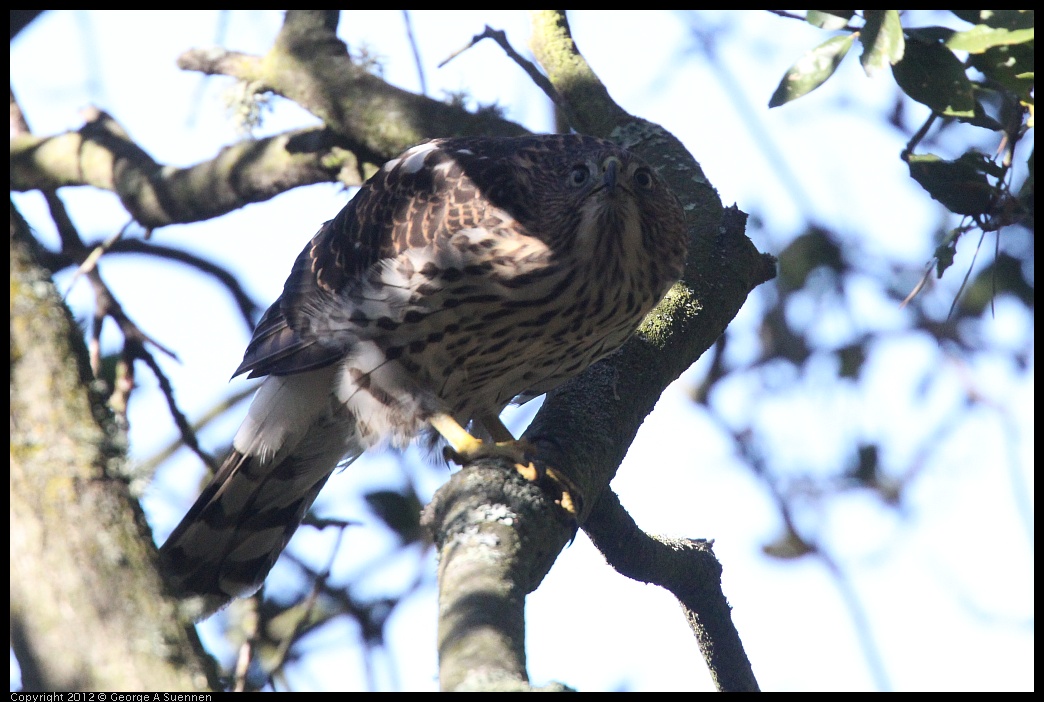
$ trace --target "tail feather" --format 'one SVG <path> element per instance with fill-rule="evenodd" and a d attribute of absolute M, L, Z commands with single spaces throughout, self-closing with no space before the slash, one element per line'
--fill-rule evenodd
<path fill-rule="evenodd" d="M 271 398 L 283 402 L 302 392 L 311 392 L 315 387 L 314 378 L 294 386 L 291 380 L 271 377 L 258 393 L 231 452 L 216 475 L 160 549 L 161 563 L 169 586 L 180 598 L 199 599 L 204 617 L 227 605 L 231 599 L 251 594 L 260 587 L 334 469 L 345 459 L 350 461 L 360 453 L 354 425 L 341 406 L 327 405 L 332 410 L 299 414 L 289 418 L 285 413 L 274 414 L 266 404 Z M 272 437 L 280 437 L 276 446 Z"/>
<path fill-rule="evenodd" d="M 233 598 L 250 594 L 260 586 L 303 518 L 330 473 L 322 474 L 313 485 L 296 494 L 287 494 L 280 489 L 281 480 L 255 482 L 239 471 L 252 460 L 234 450 L 214 480 L 206 489 L 160 550 L 162 562 L 169 583 L 178 595 L 203 597 L 208 611 L 216 611 Z M 277 503 L 272 503 L 271 496 L 279 498 Z M 287 460 L 280 468 L 291 466 Z"/>

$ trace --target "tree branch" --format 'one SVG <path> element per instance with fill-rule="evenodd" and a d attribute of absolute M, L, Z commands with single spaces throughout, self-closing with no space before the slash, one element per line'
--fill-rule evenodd
<path fill-rule="evenodd" d="M 774 258 L 760 255 L 744 234 L 746 216 L 734 208 L 723 211 L 719 199 L 697 164 L 675 137 L 656 125 L 632 117 L 615 104 L 573 44 L 563 11 L 541 11 L 533 13 L 533 49 L 565 103 L 575 128 L 613 139 L 645 157 L 667 178 L 686 211 L 690 231 L 689 252 L 684 278 L 647 318 L 638 332 L 620 351 L 551 393 L 523 437 L 543 450 L 542 457 L 569 475 L 585 495 L 600 495 L 581 516 L 581 523 L 612 563 L 627 563 L 628 556 L 615 540 L 604 538 L 606 525 L 626 514 L 608 486 L 641 424 L 667 386 L 703 354 L 724 331 L 753 288 L 774 276 Z M 702 650 L 720 689 L 753 689 L 757 686 L 730 618 L 720 616 L 724 600 L 717 577 L 711 582 L 692 583 L 696 589 L 669 588 L 681 599 L 691 621 L 704 625 L 697 633 Z M 642 578 L 653 578 L 655 570 L 647 570 Z M 705 557 L 714 559 L 708 548 Z"/>
<path fill-rule="evenodd" d="M 356 186 L 364 180 L 356 159 L 348 150 L 348 143 L 327 129 L 311 128 L 225 147 L 214 159 L 183 169 L 158 164 L 108 115 L 94 109 L 81 130 L 48 137 L 21 135 L 11 140 L 11 190 L 24 191 L 33 189 L 50 190 L 72 185 L 88 185 L 116 192 L 124 206 L 141 225 L 150 229 L 172 224 L 200 221 L 223 215 L 246 204 L 266 200 L 297 186 L 337 180 Z"/>
<path fill-rule="evenodd" d="M 635 119 L 615 103 L 604 86 L 580 53 L 572 39 L 564 11 L 544 10 L 530 12 L 533 31 L 531 38 L 531 48 L 537 60 L 544 69 L 555 90 L 563 99 L 559 106 L 564 111 L 571 126 L 581 133 L 607 137 L 615 125 Z"/>
<path fill-rule="evenodd" d="M 518 475 L 510 461 L 485 460 L 467 466 L 438 491 L 424 511 L 422 522 L 435 536 L 439 555 L 439 637 L 440 687 L 445 691 L 485 690 L 518 691 L 529 690 L 524 641 L 524 597 L 538 585 L 566 543 L 562 535 L 575 533 L 575 523 L 538 488 Z"/>
<path fill-rule="evenodd" d="M 156 552 L 143 516 L 125 481 L 114 477 L 126 455 L 125 437 L 112 423 L 103 403 L 89 391 L 90 379 L 81 333 L 50 281 L 48 273 L 33 262 L 33 241 L 26 224 L 11 207 L 11 622 L 16 656 L 29 662 L 30 676 L 23 683 L 46 690 L 203 690 L 207 685 L 202 666 L 176 657 L 180 651 L 201 648 L 191 633 L 177 625 L 173 605 L 165 599 L 154 563 Z"/>
<path fill-rule="evenodd" d="M 551 393 L 523 437 L 544 461 L 566 474 L 587 499 L 578 520 L 586 530 L 588 521 L 611 563 L 628 563 L 619 543 L 605 537 L 605 525 L 618 519 L 623 512 L 608 486 L 641 424 L 665 388 L 715 342 L 755 286 L 773 276 L 773 259 L 760 255 L 744 235 L 745 215 L 734 209 L 725 211 L 696 163 L 677 139 L 660 127 L 631 116 L 614 104 L 573 45 L 563 15 L 535 13 L 533 45 L 577 130 L 609 137 L 642 155 L 667 177 L 686 210 L 691 235 L 685 276 L 622 349 Z M 515 623 L 523 621 L 523 595 L 536 588 L 576 528 L 557 507 L 549 507 L 560 519 L 534 516 L 540 501 L 553 506 L 552 498 L 530 487 L 535 504 L 519 498 L 524 493 L 500 490 L 518 479 L 512 470 L 508 481 L 494 461 L 479 461 L 466 467 L 437 493 L 427 515 L 443 515 L 447 504 L 472 504 L 455 510 L 456 519 L 427 517 L 426 521 L 436 530 L 440 557 L 440 676 L 444 690 L 461 689 L 469 671 L 497 671 L 496 680 L 527 684 Z M 648 579 L 668 585 L 683 602 L 717 682 L 723 689 L 757 689 L 725 604 L 718 577 L 708 578 L 707 573 L 721 573 L 709 549 L 685 547 L 695 558 L 683 572 L 693 574 L 692 563 L 699 566 L 696 581 L 669 577 L 657 568 L 639 572 Z M 470 564 L 496 562 L 491 582 L 484 581 Z M 536 520 L 544 531 L 536 540 L 525 537 Z M 506 521 L 520 537 L 518 542 L 500 533 Z M 634 527 L 632 539 L 653 542 Z M 505 593 L 490 600 L 489 593 Z"/>
<path fill-rule="evenodd" d="M 527 130 L 488 111 L 472 112 L 392 86 L 353 61 L 345 46 L 336 35 L 336 22 L 331 23 L 324 11 L 290 10 L 273 48 L 263 57 L 254 59 L 214 49 L 188 51 L 177 62 L 183 69 L 222 74 L 257 83 L 257 90 L 269 90 L 296 103 L 316 116 L 328 127 L 359 147 L 361 158 L 380 164 L 397 155 L 405 148 L 430 138 L 468 135 L 515 136 L 526 134 Z"/>
<path fill-rule="evenodd" d="M 651 536 L 640 529 L 610 490 L 606 490 L 601 497 L 598 508 L 584 524 L 584 529 L 595 545 L 606 557 L 610 565 L 621 574 L 638 581 L 660 585 L 676 596 L 694 633 L 718 690 L 726 691 L 758 691 L 758 685 L 731 617 L 731 609 L 721 587 L 722 568 L 715 556 L 710 541 Z"/>

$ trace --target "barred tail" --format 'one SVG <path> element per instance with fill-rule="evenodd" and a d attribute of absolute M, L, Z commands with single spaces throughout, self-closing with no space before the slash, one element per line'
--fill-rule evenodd
<path fill-rule="evenodd" d="M 181 598 L 201 598 L 202 617 L 214 613 L 234 598 L 249 595 L 259 588 L 339 461 L 356 457 L 362 451 L 356 440 L 354 424 L 332 394 L 333 371 L 322 369 L 308 373 L 267 378 L 255 397 L 247 418 L 234 439 L 234 448 L 216 475 L 160 549 L 161 564 L 169 586 Z"/>

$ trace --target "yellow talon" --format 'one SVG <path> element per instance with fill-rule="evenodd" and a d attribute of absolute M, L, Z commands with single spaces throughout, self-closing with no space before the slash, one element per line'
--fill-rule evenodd
<path fill-rule="evenodd" d="M 467 432 L 454 418 L 447 414 L 437 414 L 430 418 L 429 422 L 436 430 L 449 444 L 456 457 L 474 457 L 485 444 Z"/>
<path fill-rule="evenodd" d="M 578 501 L 580 493 L 574 484 L 558 472 L 551 468 L 547 468 L 546 473 L 547 477 L 557 484 L 561 490 L 560 497 L 556 501 L 561 507 L 575 517 L 579 516 L 580 511 L 578 506 L 574 502 L 573 495 L 576 494 Z"/>
<path fill-rule="evenodd" d="M 530 463 L 524 465 L 516 463 L 515 468 L 520 475 L 528 481 L 535 482 L 540 478 L 540 472 L 535 465 L 536 464 Z"/>
<path fill-rule="evenodd" d="M 449 443 L 444 452 L 448 459 L 463 465 L 485 457 L 506 457 L 514 462 L 516 471 L 529 482 L 539 482 L 546 477 L 556 486 L 558 496 L 555 502 L 575 517 L 579 515 L 578 501 L 580 494 L 575 485 L 553 468 L 540 468 L 526 457 L 527 445 L 515 439 L 497 416 L 486 416 L 479 419 L 496 442 L 491 445 L 473 436 L 450 415 L 442 413 L 429 418 L 430 425 Z"/>

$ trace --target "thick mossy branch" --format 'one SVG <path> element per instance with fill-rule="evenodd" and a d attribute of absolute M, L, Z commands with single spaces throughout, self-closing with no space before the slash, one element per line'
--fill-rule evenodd
<path fill-rule="evenodd" d="M 11 609 L 12 649 L 22 665 L 25 690 L 204 690 L 208 684 L 201 665 L 181 658 L 181 652 L 199 647 L 173 617 L 173 604 L 165 598 L 154 564 L 155 550 L 144 517 L 125 481 L 114 475 L 126 457 L 126 439 L 100 399 L 92 390 L 82 335 L 50 280 L 50 274 L 34 261 L 35 243 L 23 219 L 11 206 L 10 478 Z"/>
<path fill-rule="evenodd" d="M 24 191 L 35 189 L 47 191 L 66 186 L 87 185 L 114 192 L 137 222 L 148 229 L 179 223 L 189 223 L 217 217 L 251 203 L 263 201 L 297 186 L 340 180 L 349 186 L 363 182 L 357 160 L 345 141 L 327 129 L 311 128 L 262 139 L 241 142 L 223 149 L 212 159 L 183 169 L 158 164 L 128 136 L 125 130 L 109 115 L 95 110 L 81 130 L 48 137 L 21 135 L 11 139 L 11 190 Z"/>
<path fill-rule="evenodd" d="M 639 530 L 608 486 L 638 429 L 665 389 L 718 339 L 753 289 L 775 275 L 774 258 L 760 254 L 745 235 L 746 215 L 735 208 L 723 209 L 717 194 L 685 147 L 666 129 L 630 115 L 616 105 L 573 43 L 564 11 L 533 11 L 533 50 L 562 100 L 560 105 L 574 129 L 611 139 L 644 157 L 666 178 L 685 209 L 690 235 L 685 275 L 621 350 L 550 393 L 523 438 L 541 448 L 543 457 L 569 476 L 585 495 L 596 497 L 581 516 L 581 524 L 612 564 L 629 576 L 663 585 L 679 597 L 719 690 L 758 689 L 720 586 L 720 567 L 709 548 L 698 548 L 698 543 L 653 538 Z M 634 548 L 647 556 L 635 559 Z"/>

